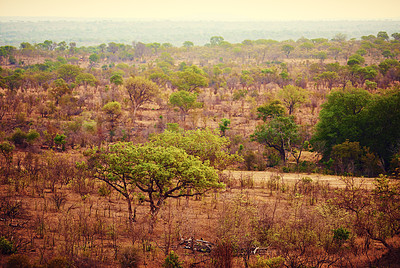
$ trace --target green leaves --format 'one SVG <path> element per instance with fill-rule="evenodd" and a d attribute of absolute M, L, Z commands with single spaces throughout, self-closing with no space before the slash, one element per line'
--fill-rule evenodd
<path fill-rule="evenodd" d="M 285 161 L 287 151 L 291 151 L 293 146 L 295 145 L 299 138 L 298 133 L 298 126 L 294 121 L 293 117 L 279 116 L 272 119 L 269 123 L 260 125 L 257 126 L 255 132 L 251 136 L 252 139 L 269 147 L 276 149 L 280 154 L 282 160 Z"/>
<path fill-rule="evenodd" d="M 241 158 L 236 154 L 230 154 L 228 150 L 230 142 L 227 137 L 221 137 L 215 130 L 214 132 L 209 129 L 203 130 L 179 131 L 173 131 L 167 130 L 160 134 L 150 137 L 150 141 L 156 146 L 174 146 L 184 150 L 188 154 L 198 157 L 203 162 L 209 161 L 211 166 L 219 170 L 222 170 L 237 161 L 241 161 Z"/>
<path fill-rule="evenodd" d="M 92 170 L 95 177 L 108 183 L 125 196 L 129 196 L 131 192 L 137 189 L 147 195 L 147 199 L 143 200 L 150 204 L 151 213 L 153 217 L 157 214 L 165 199 L 171 197 L 175 198 L 183 196 L 189 196 L 201 194 L 212 188 L 220 188 L 224 185 L 218 182 L 218 176 L 215 169 L 209 165 L 208 161 L 202 161 L 198 158 L 192 155 L 187 154 L 183 149 L 171 146 L 161 146 L 149 143 L 136 145 L 132 143 L 126 143 L 121 142 L 111 145 L 105 149 L 87 151 L 88 161 L 88 169 Z"/>

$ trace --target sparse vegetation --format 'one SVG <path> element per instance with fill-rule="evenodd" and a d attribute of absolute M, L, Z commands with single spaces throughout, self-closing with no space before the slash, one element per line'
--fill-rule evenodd
<path fill-rule="evenodd" d="M 221 36 L 211 36 L 209 44 L 200 47 L 186 40 L 180 48 L 168 43 L 106 43 L 85 47 L 73 43 L 46 41 L 33 45 L 24 41 L 19 47 L 0 46 L 0 251 L 0 266 L 18 267 L 92 267 L 96 266 L 153 267 L 345 267 L 390 266 L 399 256 L 400 156 L 400 71 L 398 35 L 381 33 L 348 40 L 342 34 L 330 39 L 322 38 L 279 41 L 261 39 L 230 43 Z"/>

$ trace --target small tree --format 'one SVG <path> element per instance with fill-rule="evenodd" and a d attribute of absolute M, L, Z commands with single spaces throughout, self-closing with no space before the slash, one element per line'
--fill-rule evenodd
<path fill-rule="evenodd" d="M 285 114 L 284 107 L 279 100 L 274 100 L 257 108 L 257 117 L 261 119 L 265 122 L 269 119 L 272 118 L 279 116 L 283 116 Z"/>
<path fill-rule="evenodd" d="M 286 162 L 287 153 L 291 151 L 299 139 L 298 134 L 298 126 L 294 121 L 293 117 L 280 116 L 271 120 L 269 123 L 260 125 L 257 126 L 255 132 L 251 135 L 252 139 L 261 143 L 278 151 L 283 162 Z"/>
<path fill-rule="evenodd" d="M 203 105 L 201 104 L 203 103 L 197 102 L 197 93 L 192 93 L 184 90 L 180 90 L 180 91 L 172 93 L 170 96 L 169 101 L 172 106 L 177 107 L 180 109 L 183 116 L 183 119 L 185 122 L 186 116 L 191 109 L 199 108 Z"/>
<path fill-rule="evenodd" d="M 223 118 L 222 120 L 221 118 L 221 123 L 219 123 L 219 129 L 221 132 L 223 137 L 224 135 L 225 137 L 226 131 L 230 129 L 229 127 L 230 123 L 231 123 L 229 119 Z"/>
<path fill-rule="evenodd" d="M 308 94 L 307 90 L 304 89 L 296 86 L 291 85 L 287 85 L 282 88 L 278 93 L 278 97 L 281 99 L 288 110 L 289 115 L 291 115 L 296 107 L 300 104 L 306 102 L 308 99 Z"/>
<path fill-rule="evenodd" d="M 109 131 L 110 129 L 110 140 L 112 143 L 113 137 L 115 135 L 114 131 L 115 131 L 117 119 L 121 116 L 122 112 L 121 111 L 121 104 L 118 102 L 109 102 L 103 106 L 102 111 L 105 113 L 110 124 Z"/>
<path fill-rule="evenodd" d="M 135 117 L 138 109 L 144 104 L 152 101 L 159 92 L 157 84 L 143 77 L 130 77 L 125 81 L 124 85 L 128 93 L 131 104 L 133 108 L 133 117 Z"/>

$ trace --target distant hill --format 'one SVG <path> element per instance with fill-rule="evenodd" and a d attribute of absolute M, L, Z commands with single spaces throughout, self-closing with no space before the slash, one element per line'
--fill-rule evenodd
<path fill-rule="evenodd" d="M 23 42 L 38 43 L 47 40 L 57 41 L 76 42 L 78 46 L 87 46 L 113 42 L 129 44 L 135 41 L 147 43 L 155 42 L 164 43 L 170 43 L 176 46 L 181 46 L 184 41 L 191 41 L 196 45 L 203 45 L 209 42 L 211 36 L 222 36 L 227 42 L 238 43 L 244 40 L 271 39 L 279 41 L 290 39 L 296 40 L 302 37 L 311 38 L 326 38 L 330 39 L 339 33 L 345 34 L 348 39 L 353 38 L 358 39 L 362 36 L 371 34 L 375 35 L 380 31 L 386 31 L 389 35 L 400 30 L 400 20 L 348 21 L 253 21 L 244 22 L 212 21 L 172 21 L 162 20 L 158 21 L 103 19 L 67 19 L 45 18 L 0 17 L 0 46 L 9 45 L 18 46 Z"/>

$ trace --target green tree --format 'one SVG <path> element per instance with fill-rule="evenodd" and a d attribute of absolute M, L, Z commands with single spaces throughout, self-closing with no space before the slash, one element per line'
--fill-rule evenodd
<path fill-rule="evenodd" d="M 279 116 L 272 119 L 268 123 L 257 126 L 254 132 L 251 136 L 252 140 L 256 141 L 278 151 L 282 161 L 286 162 L 288 152 L 291 152 L 299 139 L 298 132 L 298 127 L 294 120 L 293 116 Z"/>
<path fill-rule="evenodd" d="M 257 117 L 262 119 L 265 122 L 269 119 L 279 116 L 283 116 L 285 114 L 284 107 L 280 101 L 278 100 L 274 100 L 270 102 L 258 107 L 257 110 Z"/>
<path fill-rule="evenodd" d="M 173 86 L 177 87 L 180 90 L 185 90 L 190 92 L 197 91 L 198 91 L 198 89 L 202 87 L 206 87 L 208 84 L 208 80 L 205 76 L 201 71 L 197 70 L 197 66 L 192 68 L 187 67 L 182 71 L 176 72 L 173 76 L 172 82 Z"/>
<path fill-rule="evenodd" d="M 219 123 L 219 129 L 221 132 L 223 137 L 224 135 L 225 137 L 226 131 L 230 129 L 229 127 L 230 123 L 231 123 L 229 119 L 223 118 L 222 120 L 221 118 L 221 123 Z"/>
<path fill-rule="evenodd" d="M 223 40 L 224 42 L 224 38 L 221 36 L 212 36 L 210 39 L 210 44 L 213 46 L 220 45 Z"/>
<path fill-rule="evenodd" d="M 202 107 L 202 103 L 198 102 L 197 101 L 197 93 L 192 93 L 184 90 L 180 90 L 180 91 L 172 93 L 170 96 L 169 101 L 172 106 L 177 107 L 180 109 L 183 116 L 183 117 L 184 122 L 189 111 L 193 109 Z"/>
<path fill-rule="evenodd" d="M 64 134 L 61 134 L 61 135 L 57 133 L 54 139 L 54 143 L 58 146 L 61 146 L 62 151 L 65 151 L 66 137 Z"/>
<path fill-rule="evenodd" d="M 286 44 L 282 46 L 281 49 L 283 51 L 287 58 L 288 58 L 290 54 L 294 49 L 294 47 L 292 45 Z"/>
<path fill-rule="evenodd" d="M 158 213 L 167 198 L 180 198 L 178 197 L 201 195 L 211 189 L 223 187 L 223 184 L 218 183 L 218 176 L 215 169 L 193 156 L 187 154 L 184 150 L 174 147 L 163 147 L 150 144 L 137 145 L 130 143 L 119 143 L 110 145 L 107 149 L 99 149 L 91 151 L 87 154 L 89 157 L 89 166 L 93 171 L 93 176 L 105 182 L 119 192 L 124 195 L 128 203 L 131 201 L 133 188 L 147 195 L 144 201 L 150 205 L 150 213 L 152 221 L 150 232 L 152 232 L 156 219 Z M 132 209 L 130 209 L 130 220 L 132 220 Z"/>
<path fill-rule="evenodd" d="M 171 251 L 165 259 L 164 264 L 163 262 L 163 267 L 168 268 L 183 268 L 182 263 L 183 262 L 179 261 L 179 256 L 173 251 Z"/>
<path fill-rule="evenodd" d="M 13 157 L 13 152 L 15 148 L 16 147 L 7 141 L 4 141 L 0 143 L 0 153 L 4 156 L 6 163 L 6 168 L 8 169 L 11 165 Z"/>
<path fill-rule="evenodd" d="M 377 38 L 380 38 L 386 41 L 390 40 L 389 39 L 389 34 L 388 36 L 387 32 L 383 31 L 380 31 L 379 33 L 378 31 Z"/>
<path fill-rule="evenodd" d="M 394 33 L 391 35 L 396 41 L 400 41 L 400 33 Z"/>
<path fill-rule="evenodd" d="M 90 66 L 88 67 L 91 68 L 98 62 L 100 58 L 98 54 L 93 53 L 93 55 L 92 53 L 89 57 Z"/>
<path fill-rule="evenodd" d="M 52 83 L 49 92 L 56 102 L 56 105 L 58 105 L 60 100 L 64 95 L 68 95 L 72 93 L 72 90 L 68 84 L 61 78 L 59 78 Z"/>
<path fill-rule="evenodd" d="M 194 46 L 194 43 L 190 41 L 185 41 L 183 44 L 184 47 L 188 49 Z"/>
<path fill-rule="evenodd" d="M 138 109 L 143 105 L 152 101 L 159 93 L 159 89 L 157 84 L 143 77 L 136 76 L 138 77 L 131 77 L 126 80 L 124 84 L 129 96 L 133 110 L 133 117 L 135 117 Z"/>
<path fill-rule="evenodd" d="M 368 147 L 379 156 L 387 170 L 389 170 L 391 161 L 394 155 L 398 152 L 400 143 L 400 90 L 395 90 L 393 91 L 389 91 L 382 95 L 374 98 L 372 102 L 369 103 L 364 120 L 362 133 L 359 140 L 361 145 Z"/>
<path fill-rule="evenodd" d="M 82 70 L 79 66 L 67 64 L 63 64 L 57 69 L 58 77 L 62 79 L 68 83 L 74 82 L 76 78 L 82 71 Z"/>
<path fill-rule="evenodd" d="M 122 75 L 120 73 L 117 73 L 113 74 L 110 78 L 110 83 L 114 84 L 116 86 L 122 85 L 124 82 Z"/>
<path fill-rule="evenodd" d="M 93 86 L 95 86 L 98 82 L 98 81 L 94 75 L 90 73 L 81 73 L 77 75 L 75 79 L 76 84 L 80 85 L 84 85 L 84 86 L 86 89 L 88 85 Z"/>
<path fill-rule="evenodd" d="M 213 131 L 209 129 L 202 129 L 185 131 L 177 127 L 173 128 L 170 124 L 168 128 L 162 133 L 151 136 L 149 139 L 155 146 L 174 146 L 182 149 L 189 154 L 199 158 L 203 162 L 209 162 L 211 166 L 212 166 L 222 172 L 227 167 L 243 160 L 235 153 L 230 153 L 229 146 L 230 148 L 230 141 L 228 137 L 221 137 L 217 131 L 218 130 Z"/>
<path fill-rule="evenodd" d="M 334 71 L 326 71 L 316 76 L 317 79 L 324 81 L 328 88 L 331 89 L 332 89 L 335 84 L 338 80 L 339 79 L 339 75 Z"/>
<path fill-rule="evenodd" d="M 313 144 L 315 149 L 323 154 L 325 159 L 329 158 L 333 145 L 344 143 L 347 139 L 351 141 L 360 141 L 361 137 L 365 134 L 362 128 L 363 121 L 365 117 L 365 112 L 367 107 L 372 100 L 372 96 L 367 91 L 360 89 L 354 89 L 346 91 L 335 91 L 328 95 L 327 102 L 322 105 L 322 109 L 319 116 L 319 121 L 316 126 L 316 131 L 312 139 Z"/>
<path fill-rule="evenodd" d="M 278 97 L 282 100 L 284 105 L 288 110 L 289 115 L 291 115 L 296 107 L 302 103 L 304 103 L 308 101 L 308 92 L 307 90 L 300 87 L 295 86 L 291 85 L 287 85 L 282 88 L 277 94 Z"/>

